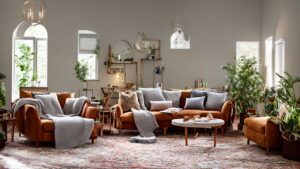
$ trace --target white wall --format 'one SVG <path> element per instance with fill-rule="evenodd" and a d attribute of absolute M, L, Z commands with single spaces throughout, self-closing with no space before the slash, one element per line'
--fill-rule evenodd
<path fill-rule="evenodd" d="M 263 20 L 262 39 L 262 43 L 267 37 L 273 36 L 274 41 L 281 39 L 285 39 L 285 70 L 290 73 L 296 75 L 300 75 L 300 42 L 300 22 L 299 18 L 300 14 L 300 0 L 264 0 L 263 7 Z M 296 88 L 299 97 L 300 95 L 300 85 L 298 84 Z"/>
<path fill-rule="evenodd" d="M 145 32 L 150 38 L 161 39 L 161 56 L 166 67 L 164 75 L 164 87 L 180 88 L 189 87 L 193 87 L 195 79 L 201 77 L 208 83 L 209 87 L 217 86 L 221 86 L 226 83 L 226 79 L 220 65 L 232 61 L 235 54 L 235 41 L 259 41 L 261 38 L 261 30 L 262 26 L 261 17 L 262 15 L 261 10 L 262 4 L 261 0 L 62 0 L 46 0 L 48 12 L 44 24 L 48 31 L 49 39 L 49 64 L 49 89 L 52 91 L 76 91 L 83 86 L 80 81 L 75 78 L 73 68 L 76 59 L 77 43 L 77 31 L 80 29 L 87 29 L 95 31 L 100 34 L 100 38 L 101 54 L 99 63 L 100 67 L 99 74 L 100 81 L 89 82 L 89 86 L 93 88 L 99 93 L 100 87 L 110 84 L 117 83 L 114 76 L 106 74 L 106 67 L 102 64 L 107 58 L 107 50 L 108 44 L 112 44 L 121 39 L 125 39 L 134 44 L 137 32 Z M 11 55 L 12 33 L 17 24 L 22 21 L 20 5 L 21 1 L 17 0 L 1 0 L 0 5 L 0 71 L 9 76 L 5 81 L 7 84 L 7 95 L 10 96 L 11 66 Z M 174 18 L 180 18 L 183 22 L 184 31 L 191 36 L 191 50 L 170 50 L 169 43 L 169 39 L 173 31 L 171 23 Z M 152 86 L 152 74 L 153 70 L 152 65 L 148 63 L 148 65 L 144 65 L 143 77 L 144 81 L 144 86 Z M 130 69 L 127 75 L 128 79 L 133 79 L 134 69 Z"/>

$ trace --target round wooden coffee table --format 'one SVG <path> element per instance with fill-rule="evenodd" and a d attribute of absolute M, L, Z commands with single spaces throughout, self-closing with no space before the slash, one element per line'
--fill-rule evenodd
<path fill-rule="evenodd" d="M 195 121 L 191 119 L 187 121 L 183 121 L 183 119 L 173 119 L 172 121 L 172 125 L 182 127 L 184 127 L 185 137 L 185 144 L 187 147 L 188 143 L 188 128 L 214 128 L 214 147 L 216 147 L 217 129 L 221 127 L 221 126 L 225 124 L 224 120 L 220 119 L 214 119 L 207 121 Z"/>

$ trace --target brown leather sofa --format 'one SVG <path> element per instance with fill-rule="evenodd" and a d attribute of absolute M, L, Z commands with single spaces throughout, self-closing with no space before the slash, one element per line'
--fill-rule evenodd
<path fill-rule="evenodd" d="M 267 150 L 267 154 L 269 151 L 269 149 L 280 149 L 282 146 L 282 138 L 281 133 L 279 129 L 279 125 L 278 125 L 274 123 L 270 120 L 270 117 L 249 117 L 251 118 L 246 118 L 244 122 L 244 134 L 247 139 L 247 143 L 249 144 L 250 140 L 256 143 Z"/>
<path fill-rule="evenodd" d="M 30 140 L 36 142 L 36 147 L 39 147 L 40 142 L 53 142 L 55 141 L 54 136 L 54 124 L 52 120 L 46 119 L 41 119 L 40 115 L 35 107 L 31 105 L 25 105 L 19 109 L 15 114 L 18 131 Z M 94 107 L 90 106 L 90 102 L 87 101 L 84 105 L 81 111 L 81 116 L 85 118 L 90 118 L 95 120 L 98 114 L 98 109 Z M 63 108 L 66 100 L 67 98 L 71 97 L 71 93 L 57 93 L 58 99 L 61 107 Z M 97 137 L 98 133 L 97 131 L 98 131 L 96 127 L 94 127 L 93 131 L 90 137 L 92 144 Z M 21 92 L 20 96 L 22 97 L 20 98 L 28 97 L 32 97 L 32 93 L 29 91 L 19 91 Z"/>
<path fill-rule="evenodd" d="M 233 103 L 231 100 L 227 100 L 223 105 L 222 109 L 220 110 L 202 110 L 182 109 L 180 112 L 172 114 L 168 114 L 157 111 L 152 111 L 152 112 L 155 116 L 156 119 L 159 126 L 159 127 L 163 129 L 165 135 L 166 135 L 167 129 L 172 126 L 171 122 L 173 118 L 174 119 L 182 118 L 185 116 L 189 116 L 191 117 L 195 115 L 200 115 L 201 117 L 205 117 L 209 113 L 211 113 L 215 119 L 216 118 L 222 119 L 226 122 L 225 123 L 222 127 L 222 134 L 223 132 L 223 135 L 227 125 L 229 124 L 230 120 L 231 111 L 233 107 Z M 123 112 L 121 105 L 115 105 L 115 122 L 116 126 L 120 131 L 120 133 L 122 129 L 132 130 L 136 130 L 137 129 L 135 125 L 133 113 L 131 112 Z M 184 108 L 186 98 L 189 98 L 191 95 L 191 91 L 183 91 L 181 95 L 180 100 L 179 106 L 180 108 Z"/>

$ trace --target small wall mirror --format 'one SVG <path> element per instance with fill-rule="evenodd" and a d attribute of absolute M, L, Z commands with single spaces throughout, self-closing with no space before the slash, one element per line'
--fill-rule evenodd
<path fill-rule="evenodd" d="M 113 45 L 112 46 L 112 62 L 120 62 L 129 61 L 133 61 L 134 55 L 134 53 L 132 45 L 126 40 L 120 40 L 120 41 Z"/>

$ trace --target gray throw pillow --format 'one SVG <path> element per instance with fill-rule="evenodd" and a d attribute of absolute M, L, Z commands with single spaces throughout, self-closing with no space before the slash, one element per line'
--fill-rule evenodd
<path fill-rule="evenodd" d="M 52 94 L 36 95 L 35 94 L 35 98 L 41 100 L 41 103 L 42 101 L 44 108 L 42 109 L 46 111 L 43 113 L 54 115 L 63 115 L 63 111 L 59 103 L 57 96 L 57 94 L 53 93 Z"/>
<path fill-rule="evenodd" d="M 221 110 L 224 103 L 227 99 L 227 93 L 221 93 L 207 92 L 207 100 L 205 108 L 209 110 Z"/>
<path fill-rule="evenodd" d="M 143 93 L 144 99 L 145 108 L 146 106 L 147 110 L 150 110 L 151 105 L 150 101 L 165 101 L 165 99 L 160 88 L 140 88 L 139 91 L 140 89 Z"/>
<path fill-rule="evenodd" d="M 150 101 L 151 105 L 150 111 L 158 111 L 165 110 L 172 107 L 172 101 Z"/>
<path fill-rule="evenodd" d="M 147 110 L 146 106 L 145 108 L 144 99 L 143 92 L 140 90 L 138 90 L 136 91 L 137 95 L 139 104 L 141 109 L 143 110 Z"/>
<path fill-rule="evenodd" d="M 177 108 L 179 107 L 179 103 L 181 95 L 181 91 L 162 91 L 164 97 L 166 101 L 172 101 L 172 106 Z"/>
<path fill-rule="evenodd" d="M 204 106 L 205 106 L 207 99 L 207 91 L 202 91 L 192 90 L 191 93 L 191 97 L 190 95 L 191 98 L 196 97 L 205 97 L 204 102 Z"/>
<path fill-rule="evenodd" d="M 205 109 L 204 106 L 204 102 L 205 98 L 204 96 L 202 97 L 196 97 L 190 98 L 186 98 L 186 100 L 184 108 L 187 109 L 199 109 L 203 110 Z"/>

